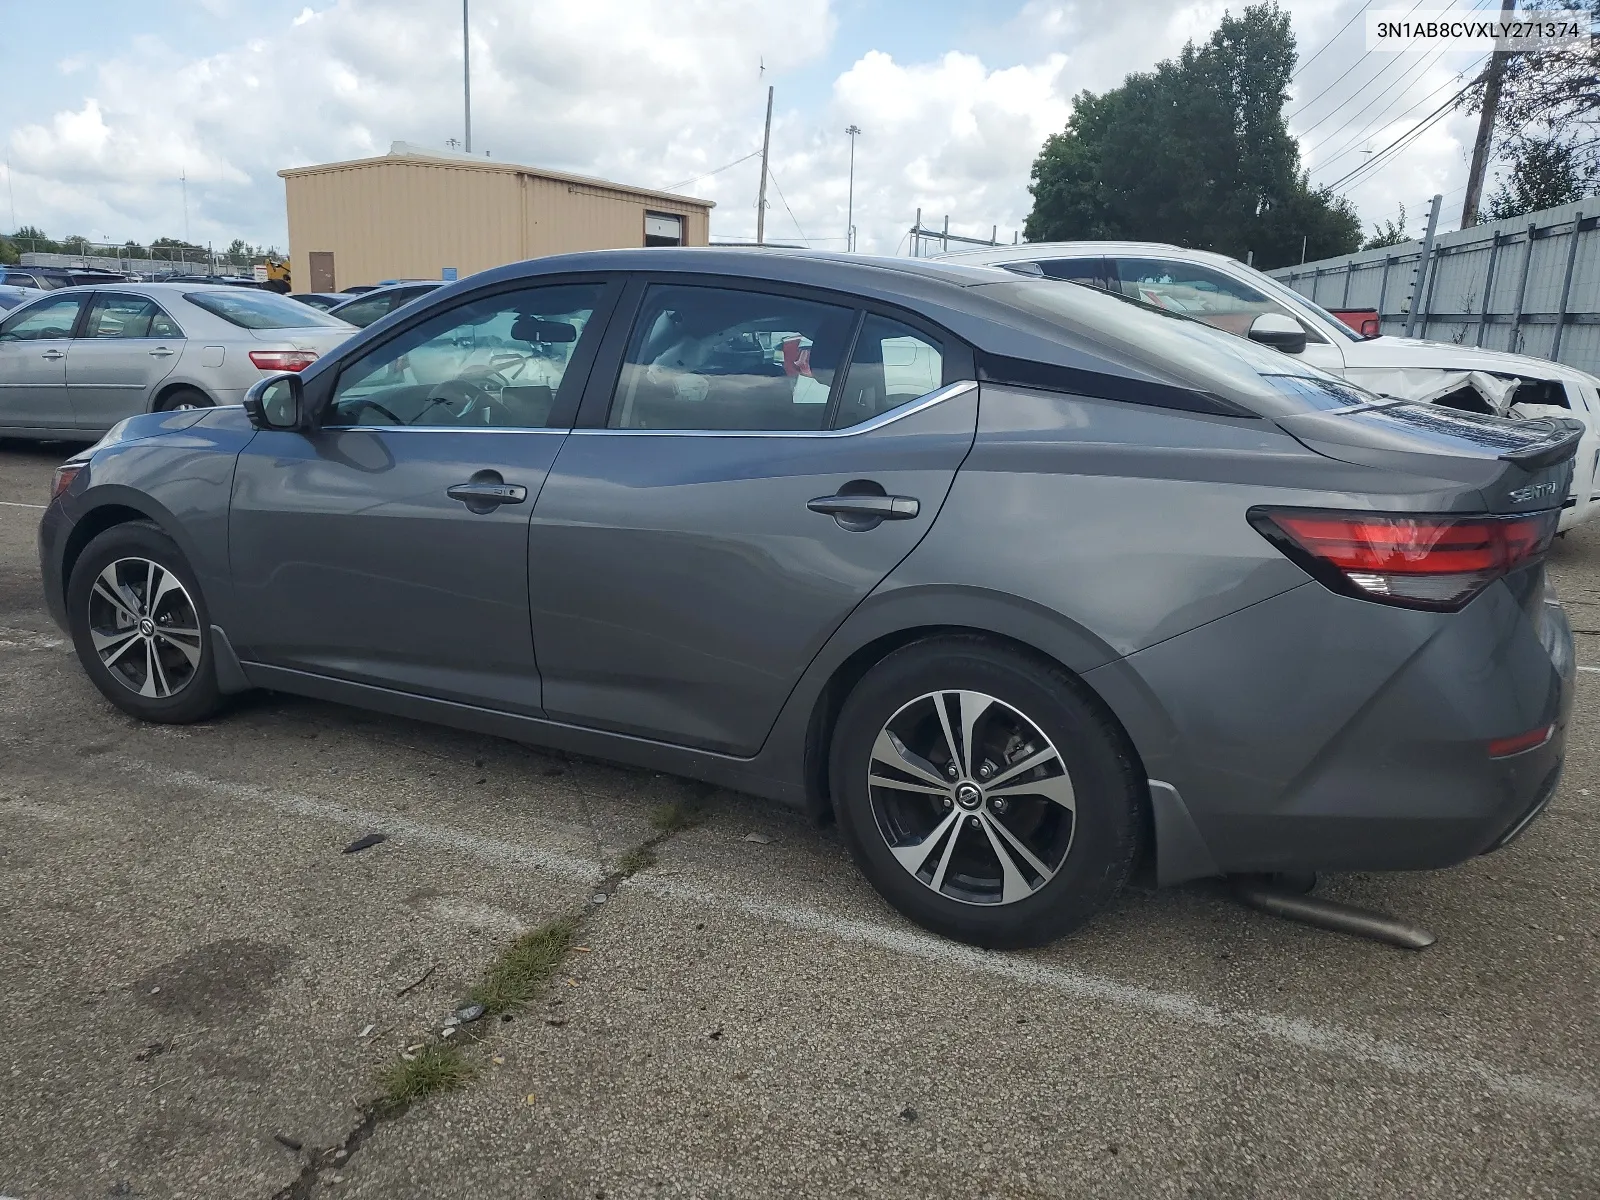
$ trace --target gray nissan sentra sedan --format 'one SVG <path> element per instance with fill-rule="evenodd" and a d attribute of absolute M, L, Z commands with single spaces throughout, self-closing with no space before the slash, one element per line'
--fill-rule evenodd
<path fill-rule="evenodd" d="M 116 706 L 150 721 L 193 722 L 216 712 L 227 694 L 265 686 L 695 777 L 837 818 L 860 867 L 889 903 L 928 928 L 985 946 L 1035 945 L 1074 928 L 1107 902 L 1148 855 L 1162 884 L 1236 872 L 1442 868 L 1504 845 L 1546 804 L 1558 784 L 1574 674 L 1571 633 L 1543 570 L 1580 432 L 1560 420 L 1512 423 L 1375 397 L 1272 350 L 1102 293 L 989 268 L 831 255 L 675 249 L 549 257 L 472 276 L 379 321 L 303 371 L 262 381 L 239 407 L 134 416 L 59 469 L 39 537 L 47 599 L 93 681 Z"/>

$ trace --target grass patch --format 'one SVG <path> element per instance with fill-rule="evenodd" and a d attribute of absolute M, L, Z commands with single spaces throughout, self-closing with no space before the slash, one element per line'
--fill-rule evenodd
<path fill-rule="evenodd" d="M 631 848 L 617 860 L 616 871 L 623 876 L 631 876 L 654 865 L 658 860 L 653 848 L 642 845 Z"/>
<path fill-rule="evenodd" d="M 413 1060 L 398 1059 L 384 1071 L 380 1081 L 382 1089 L 381 1103 L 391 1109 L 402 1108 L 435 1093 L 462 1088 L 474 1076 L 474 1069 L 463 1057 L 456 1046 L 439 1043 L 427 1045 L 417 1051 Z"/>
<path fill-rule="evenodd" d="M 498 1014 L 521 1009 L 537 997 L 554 974 L 573 943 L 577 930 L 577 918 L 567 917 L 543 925 L 523 935 L 513 942 L 487 970 L 481 980 L 467 993 L 470 1002 L 482 1004 L 489 1013 Z"/>

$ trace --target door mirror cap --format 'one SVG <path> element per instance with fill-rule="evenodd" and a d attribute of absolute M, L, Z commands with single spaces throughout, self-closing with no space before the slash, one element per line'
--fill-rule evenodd
<path fill-rule="evenodd" d="M 281 373 L 260 380 L 247 391 L 243 403 L 247 415 L 253 426 L 262 430 L 299 430 L 305 427 L 304 386 L 298 375 L 291 373 Z"/>
<path fill-rule="evenodd" d="M 1307 332 L 1297 321 L 1278 313 L 1265 313 L 1255 318 L 1249 329 L 1248 335 L 1250 339 L 1289 354 L 1298 354 L 1304 351 L 1308 340 Z"/>

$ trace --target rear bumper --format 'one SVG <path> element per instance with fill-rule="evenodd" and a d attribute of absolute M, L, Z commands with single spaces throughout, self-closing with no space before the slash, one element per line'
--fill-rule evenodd
<path fill-rule="evenodd" d="M 1554 795 L 1559 783 L 1573 693 L 1572 638 L 1561 608 L 1532 595 L 1540 580 L 1498 583 L 1459 614 L 1431 614 L 1368 604 L 1309 584 L 1090 673 L 1086 677 L 1124 722 L 1151 777 L 1172 781 L 1216 870 L 1224 872 L 1426 869 L 1450 866 L 1506 845 L 1523 831 Z M 1508 758 L 1489 758 L 1488 743 L 1549 725 L 1556 727 L 1546 743 Z M 1160 872 L 1166 883 L 1195 874 Z"/>

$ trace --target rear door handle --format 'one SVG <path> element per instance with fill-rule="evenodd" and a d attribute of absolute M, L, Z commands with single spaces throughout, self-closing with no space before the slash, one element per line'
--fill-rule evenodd
<path fill-rule="evenodd" d="M 156 357 L 167 357 L 173 355 L 175 352 L 165 347 L 158 347 L 149 351 L 150 355 Z"/>
<path fill-rule="evenodd" d="M 878 520 L 904 520 L 918 517 L 921 503 L 915 497 L 865 494 L 836 494 L 810 500 L 807 505 L 810 510 L 821 514 L 839 517 L 874 518 Z"/>
<path fill-rule="evenodd" d="M 475 511 L 484 510 L 503 504 L 520 504 L 527 500 L 527 488 L 521 485 L 487 481 L 473 481 L 448 487 L 446 493 L 451 498 L 462 502 Z"/>
<path fill-rule="evenodd" d="M 44 352 L 41 357 L 47 360 L 55 361 L 64 358 L 66 354 L 58 350 L 52 349 Z"/>

